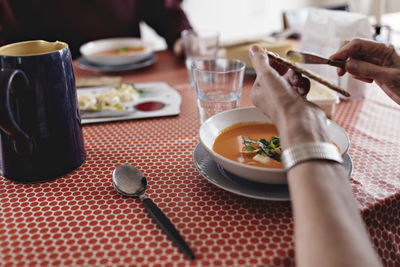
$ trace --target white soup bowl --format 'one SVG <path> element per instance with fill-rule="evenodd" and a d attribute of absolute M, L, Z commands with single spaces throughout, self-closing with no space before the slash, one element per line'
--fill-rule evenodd
<path fill-rule="evenodd" d="M 236 175 L 254 182 L 273 184 L 283 184 L 287 183 L 286 176 L 286 172 L 282 169 L 269 168 L 253 166 L 242 163 L 226 158 L 219 154 L 213 151 L 212 147 L 217 136 L 225 129 L 237 123 L 252 122 L 262 122 L 271 123 L 270 119 L 256 108 L 254 107 L 250 107 L 246 108 L 239 108 L 226 111 L 217 114 L 205 121 L 200 127 L 199 134 L 200 142 L 213 160 L 226 170 Z M 332 121 L 327 119 L 328 131 L 331 139 L 339 148 L 342 155 L 346 153 L 349 147 L 349 140 L 347 134 L 342 128 Z"/>

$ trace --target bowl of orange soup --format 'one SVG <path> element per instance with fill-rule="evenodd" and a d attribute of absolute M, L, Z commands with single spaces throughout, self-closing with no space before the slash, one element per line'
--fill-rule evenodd
<path fill-rule="evenodd" d="M 145 59 L 149 57 L 153 53 L 152 49 L 149 44 L 147 44 L 138 38 L 110 38 L 106 39 L 102 39 L 89 42 L 85 44 L 80 47 L 80 52 L 85 59 L 91 63 L 102 65 L 118 65 L 131 64 Z"/>
<path fill-rule="evenodd" d="M 268 117 L 254 107 L 240 108 L 227 111 L 217 114 L 210 118 L 201 125 L 199 132 L 200 142 L 212 159 L 224 169 L 242 178 L 261 183 L 280 184 L 287 183 L 286 177 L 286 173 L 283 169 L 280 160 L 280 153 L 279 134 L 276 128 Z M 346 133 L 342 128 L 332 121 L 327 119 L 328 131 L 332 142 L 336 144 L 342 155 L 346 153 L 349 147 L 349 140 Z"/>

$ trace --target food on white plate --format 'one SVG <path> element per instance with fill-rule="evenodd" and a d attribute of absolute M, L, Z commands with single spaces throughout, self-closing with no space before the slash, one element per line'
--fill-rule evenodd
<path fill-rule="evenodd" d="M 133 83 L 123 83 L 118 85 L 111 89 L 98 94 L 86 93 L 78 94 L 78 105 L 80 110 L 122 110 L 124 109 L 122 104 L 125 102 L 132 102 L 136 100 L 140 97 L 141 90 L 136 88 Z"/>
<path fill-rule="evenodd" d="M 104 50 L 97 52 L 96 52 L 92 54 L 107 55 L 124 55 L 124 54 L 140 52 L 144 51 L 147 48 L 143 45 L 138 45 L 140 46 L 122 46 L 115 48 Z"/>

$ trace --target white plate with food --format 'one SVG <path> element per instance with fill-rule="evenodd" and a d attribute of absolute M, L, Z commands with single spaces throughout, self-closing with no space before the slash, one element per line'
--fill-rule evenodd
<path fill-rule="evenodd" d="M 290 196 L 289 189 L 287 184 L 269 184 L 253 182 L 233 174 L 223 168 L 213 160 L 201 144 L 198 144 L 193 153 L 193 160 L 196 167 L 202 176 L 207 180 L 216 186 L 229 192 L 246 197 L 263 200 L 282 201 L 286 201 L 290 200 Z M 351 176 L 353 165 L 352 161 L 349 155 L 346 153 L 343 157 L 343 166 L 346 170 L 349 178 Z"/>
<path fill-rule="evenodd" d="M 154 82 L 150 83 L 124 83 L 113 86 L 107 86 L 80 88 L 77 91 L 78 103 L 82 124 L 105 122 L 124 120 L 148 118 L 178 115 L 180 113 L 181 95 L 173 88 L 164 82 Z"/>
<path fill-rule="evenodd" d="M 200 142 L 209 154 L 211 158 L 229 172 L 254 182 L 272 184 L 283 184 L 287 183 L 286 174 L 281 165 L 280 160 L 281 148 L 277 129 L 271 124 L 271 120 L 255 107 L 239 108 L 219 113 L 210 118 L 201 125 L 199 132 Z M 327 130 L 333 144 L 335 144 L 342 155 L 346 154 L 349 147 L 349 140 L 347 134 L 342 128 L 332 121 L 327 119 Z"/>
<path fill-rule="evenodd" d="M 89 62 L 93 64 L 104 65 L 110 66 L 111 65 L 118 65 L 131 64 L 142 60 L 149 57 L 153 52 L 153 50 L 149 44 L 144 42 L 138 38 L 110 38 L 108 39 L 102 39 L 93 41 L 86 43 L 80 47 L 80 52 L 83 58 Z"/>

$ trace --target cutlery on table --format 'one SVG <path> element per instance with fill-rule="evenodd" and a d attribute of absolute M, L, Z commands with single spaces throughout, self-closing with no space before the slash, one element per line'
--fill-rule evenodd
<path fill-rule="evenodd" d="M 79 76 L 75 78 L 76 87 L 78 88 L 85 87 L 108 86 L 114 86 L 121 83 L 122 79 L 122 76 Z"/>
<path fill-rule="evenodd" d="M 142 172 L 133 166 L 125 164 L 115 168 L 112 175 L 112 180 L 115 190 L 124 196 L 133 197 L 138 197 L 142 201 L 143 205 L 158 225 L 167 235 L 189 259 L 193 260 L 195 259 L 195 255 L 170 220 L 166 216 L 150 198 L 146 197 L 145 192 L 147 184 L 147 180 Z"/>
<path fill-rule="evenodd" d="M 306 52 L 290 50 L 286 53 L 287 58 L 292 61 L 299 63 L 308 64 L 325 64 L 337 67 L 344 68 L 346 61 L 344 60 L 331 60 L 320 56 L 316 54 Z"/>
<path fill-rule="evenodd" d="M 107 109 L 105 110 L 80 110 L 80 117 L 83 119 L 103 118 L 115 117 L 119 117 L 131 115 L 133 111 L 128 109 L 120 110 Z"/>

